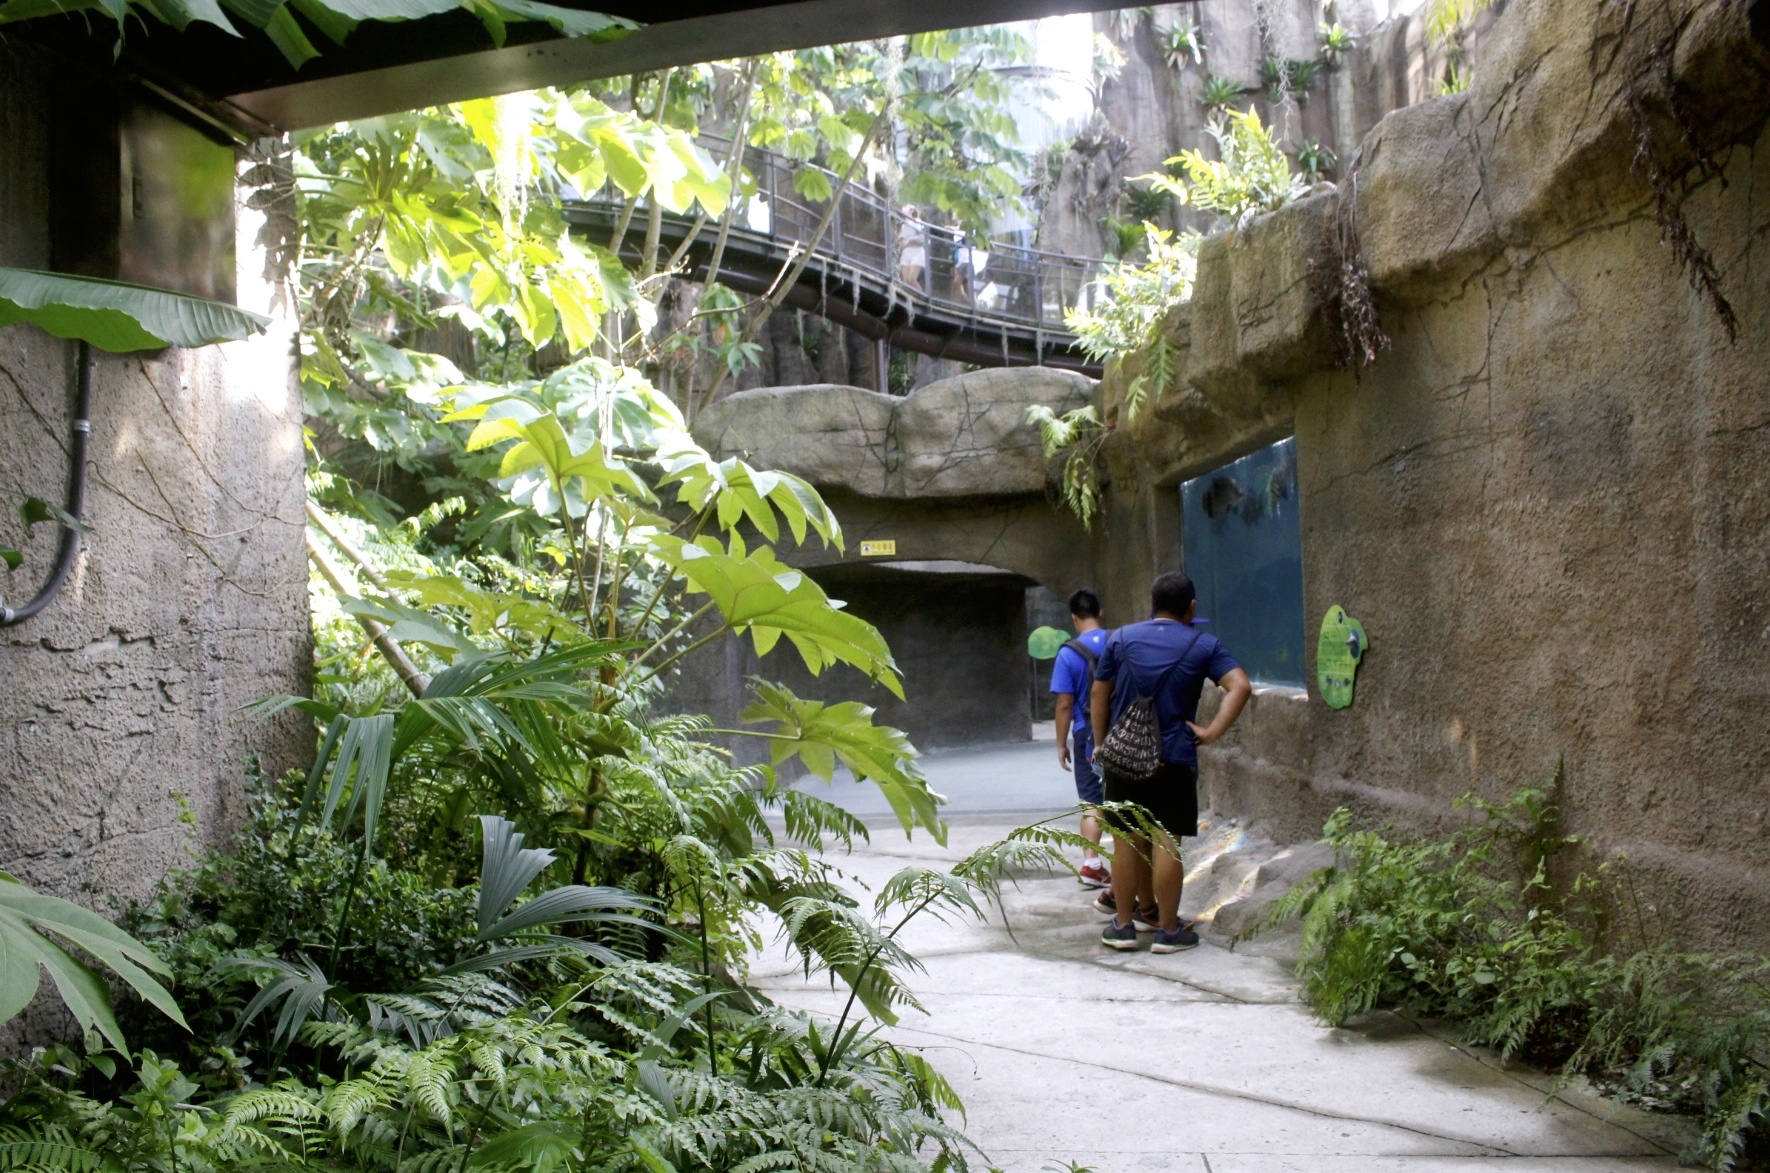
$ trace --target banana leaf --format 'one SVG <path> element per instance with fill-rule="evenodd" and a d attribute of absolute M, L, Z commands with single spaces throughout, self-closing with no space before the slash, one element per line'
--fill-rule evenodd
<path fill-rule="evenodd" d="M 121 282 L 20 269 L 0 268 L 0 326 L 27 321 L 58 337 L 80 339 L 108 352 L 152 350 L 173 346 L 190 348 L 243 339 L 265 330 L 271 320 L 250 311 L 198 297 Z"/>

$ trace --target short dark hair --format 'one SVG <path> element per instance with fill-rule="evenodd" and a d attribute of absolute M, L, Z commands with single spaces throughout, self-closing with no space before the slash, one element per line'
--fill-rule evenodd
<path fill-rule="evenodd" d="M 1183 618 L 1196 598 L 1196 589 L 1190 577 L 1181 572 L 1169 572 L 1156 577 L 1151 588 L 1152 610 Z"/>
<path fill-rule="evenodd" d="M 1073 593 L 1068 599 L 1069 613 L 1075 617 L 1099 619 L 1102 609 L 1098 595 L 1092 589 L 1082 588 Z"/>

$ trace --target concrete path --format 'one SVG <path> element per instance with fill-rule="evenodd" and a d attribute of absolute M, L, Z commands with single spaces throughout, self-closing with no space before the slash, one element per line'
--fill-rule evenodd
<path fill-rule="evenodd" d="M 1097 942 L 1103 919 L 1072 876 L 1025 879 L 1007 901 L 1007 924 L 913 924 L 904 939 L 927 967 L 911 984 L 927 1013 L 907 1012 L 890 1034 L 899 1042 L 924 1049 L 968 1104 L 967 1132 L 1003 1171 L 1032 1173 L 1071 1161 L 1102 1173 L 1156 1170 L 1217 1173 L 1457 1173 L 1504 1169 L 1548 1173 L 1604 1173 L 1672 1169 L 1689 1136 L 1680 1121 L 1625 1108 L 1455 1044 L 1430 1028 L 1384 1012 L 1353 1028 L 1325 1029 L 1302 1008 L 1286 956 L 1295 939 L 1245 943 L 1232 951 L 1212 941 L 1181 955 L 1115 954 Z M 849 785 L 817 790 L 868 817 L 873 842 L 841 866 L 872 888 L 906 864 L 949 867 L 971 850 L 1070 801 L 1052 744 L 1042 743 L 932 755 L 925 761 L 936 788 L 954 798 L 946 848 L 921 835 L 908 841 L 868 789 Z M 1244 837 L 1240 828 L 1221 823 L 1188 842 L 1188 916 L 1207 915 L 1228 893 L 1209 882 L 1213 860 Z M 842 999 L 775 954 L 757 961 L 757 984 L 784 1003 L 835 1015 Z"/>

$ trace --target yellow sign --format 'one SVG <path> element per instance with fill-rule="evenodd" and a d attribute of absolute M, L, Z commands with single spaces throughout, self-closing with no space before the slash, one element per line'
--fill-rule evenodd
<path fill-rule="evenodd" d="M 863 557 L 876 556 L 893 556 L 897 553 L 895 540 L 865 540 L 860 543 L 860 553 Z"/>

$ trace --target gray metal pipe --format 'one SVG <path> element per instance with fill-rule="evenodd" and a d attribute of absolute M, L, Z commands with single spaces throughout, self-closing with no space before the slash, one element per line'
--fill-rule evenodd
<path fill-rule="evenodd" d="M 66 512 L 76 523 L 82 520 L 90 429 L 90 408 L 93 361 L 90 344 L 82 340 L 78 344 L 77 358 L 78 368 L 75 416 L 71 428 L 71 443 Z M 61 526 L 61 539 L 55 566 L 49 578 L 31 601 L 16 609 L 0 605 L 0 628 L 14 626 L 36 616 L 52 602 L 64 585 L 71 572 L 80 547 L 80 531 L 64 522 Z"/>

